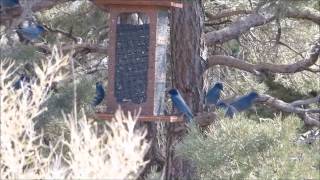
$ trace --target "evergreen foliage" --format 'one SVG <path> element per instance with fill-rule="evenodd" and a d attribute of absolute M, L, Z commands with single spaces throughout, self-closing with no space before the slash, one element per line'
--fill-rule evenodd
<path fill-rule="evenodd" d="M 315 153 L 320 151 L 319 141 L 313 144 L 299 144 L 298 141 L 301 124 L 300 119 L 294 116 L 289 116 L 282 121 L 280 116 L 274 119 L 269 119 L 259 122 L 249 119 L 244 116 L 239 116 L 232 120 L 228 119 L 224 119 L 216 126 L 212 126 L 208 132 L 203 135 L 196 127 L 192 127 L 189 133 L 177 147 L 178 152 L 188 158 L 194 161 L 198 167 L 199 177 L 202 179 L 288 179 L 319 179 L 320 157 L 319 153 Z"/>

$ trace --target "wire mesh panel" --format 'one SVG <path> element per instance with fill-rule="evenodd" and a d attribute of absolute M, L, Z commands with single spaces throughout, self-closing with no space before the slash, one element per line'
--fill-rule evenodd
<path fill-rule="evenodd" d="M 115 75 L 115 96 L 118 103 L 125 102 L 131 102 L 136 104 L 140 104 L 146 102 L 147 98 L 148 75 L 148 71 L 149 37 L 149 24 L 136 25 L 130 24 L 117 24 L 116 56 Z"/>

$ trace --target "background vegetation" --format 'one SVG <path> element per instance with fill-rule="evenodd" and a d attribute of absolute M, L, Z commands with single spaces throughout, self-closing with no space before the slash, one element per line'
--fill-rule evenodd
<path fill-rule="evenodd" d="M 279 116 L 273 119 L 266 119 L 260 122 L 248 118 L 243 116 L 240 116 L 235 119 L 223 119 L 218 126 L 211 126 L 209 130 L 202 136 L 197 127 L 193 126 L 190 132 L 178 147 L 178 152 L 183 155 L 194 160 L 199 171 L 199 177 L 202 179 L 222 179 L 226 178 L 239 179 L 319 179 L 320 158 L 319 154 L 315 154 L 319 149 L 319 140 L 312 144 L 305 144 L 299 143 L 299 135 L 301 132 L 301 122 L 297 117 L 289 116 L 283 119 Z"/>

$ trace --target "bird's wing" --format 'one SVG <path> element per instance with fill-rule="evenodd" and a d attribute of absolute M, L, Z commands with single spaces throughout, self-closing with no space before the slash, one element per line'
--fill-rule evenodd
<path fill-rule="evenodd" d="M 217 88 L 212 88 L 207 94 L 207 98 L 206 96 L 207 102 L 212 103 L 217 103 L 217 102 L 220 97 L 219 89 Z"/>
<path fill-rule="evenodd" d="M 252 103 L 248 97 L 244 96 L 246 97 L 243 97 L 232 103 L 231 104 L 233 107 L 237 109 L 237 111 L 242 111 L 246 109 L 251 108 L 249 107 L 253 104 Z"/>
<path fill-rule="evenodd" d="M 97 96 L 103 96 L 104 97 L 105 96 L 105 92 L 103 87 L 101 85 L 96 88 L 96 92 Z"/>
<path fill-rule="evenodd" d="M 213 95 L 217 94 L 217 89 L 215 88 L 213 88 L 209 90 L 207 94 L 207 97 L 211 95 Z"/>
<path fill-rule="evenodd" d="M 19 29 L 20 32 L 26 37 L 31 39 L 35 39 L 38 38 L 39 34 L 40 36 L 40 31 L 36 29 L 32 28 L 22 28 L 24 29 Z"/>
<path fill-rule="evenodd" d="M 12 7 L 16 5 L 18 5 L 19 1 L 17 0 L 1 0 L 0 3 L 0 5 L 3 5 L 5 7 Z"/>
<path fill-rule="evenodd" d="M 193 116 L 190 109 L 183 99 L 179 94 L 178 96 L 176 96 L 172 97 L 172 100 L 176 108 L 183 113 L 189 116 L 193 117 Z"/>

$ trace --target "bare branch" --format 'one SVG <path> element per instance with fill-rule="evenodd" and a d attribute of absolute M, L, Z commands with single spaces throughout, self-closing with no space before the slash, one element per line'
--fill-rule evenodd
<path fill-rule="evenodd" d="M 287 103 L 283 101 L 273 97 L 269 95 L 261 94 L 260 93 L 258 100 L 256 101 L 267 105 L 285 112 L 301 114 L 302 113 L 320 113 L 320 109 L 306 109 L 294 106 L 290 103 Z"/>
<path fill-rule="evenodd" d="M 290 105 L 295 106 L 307 105 L 315 103 L 320 103 L 320 95 L 316 97 L 303 100 L 298 100 L 291 103 L 290 104 Z"/>
<path fill-rule="evenodd" d="M 290 50 L 297 54 L 298 55 L 302 58 L 304 58 L 304 56 L 302 55 L 303 54 L 292 48 L 292 47 L 285 43 L 281 41 L 277 42 L 281 45 L 282 45 L 286 47 Z"/>
<path fill-rule="evenodd" d="M 5 12 L 0 11 L 0 24 L 3 24 L 5 21 L 13 19 L 19 17 L 23 12 L 23 11 L 22 7 L 13 7 L 15 8 L 6 9 Z M 34 12 L 43 10 L 52 8 L 54 6 L 57 4 L 69 1 L 72 1 L 70 0 L 41 0 L 41 1 L 34 4 L 32 8 L 33 13 Z"/>
<path fill-rule="evenodd" d="M 243 10 L 239 9 L 237 10 L 230 10 L 224 11 L 218 14 L 213 14 L 209 12 L 205 12 L 205 14 L 209 19 L 210 21 L 215 20 L 216 20 L 227 17 L 243 14 L 251 14 L 254 12 L 250 10 Z"/>
<path fill-rule="evenodd" d="M 46 25 L 42 25 L 49 31 L 55 33 L 59 33 L 72 40 L 76 43 L 78 40 L 79 39 L 80 39 L 82 38 L 73 36 L 71 32 L 67 32 L 60 29 L 54 29 Z"/>
<path fill-rule="evenodd" d="M 300 19 L 309 20 L 315 23 L 320 24 L 320 12 L 314 9 L 309 8 L 307 9 L 300 9 L 288 8 L 286 11 L 285 17 L 292 18 Z M 217 20 L 223 18 L 228 17 L 245 14 L 253 14 L 255 11 L 243 9 L 238 9 L 236 10 L 227 10 L 222 12 L 218 14 L 213 14 L 207 11 L 205 13 L 209 20 Z"/>
<path fill-rule="evenodd" d="M 306 58 L 300 61 L 290 64 L 272 64 L 268 63 L 252 64 L 240 59 L 228 56 L 219 55 L 215 55 L 209 58 L 208 61 L 208 69 L 212 66 L 218 65 L 222 65 L 239 69 L 256 74 L 260 71 L 265 71 L 275 73 L 293 73 L 300 72 L 305 70 L 316 63 L 318 59 L 320 52 L 320 36 L 315 43 L 311 48 L 311 50 L 308 54 Z"/>
<path fill-rule="evenodd" d="M 288 9 L 285 16 L 289 18 L 293 18 L 298 19 L 308 20 L 320 25 L 320 11 L 315 10 L 310 8 L 306 9 L 298 9 L 288 8 Z"/>
<path fill-rule="evenodd" d="M 320 69 L 307 68 L 306 71 L 308 71 L 314 73 L 319 73 L 320 71 Z"/>
<path fill-rule="evenodd" d="M 213 21 L 206 22 L 204 23 L 205 25 L 206 26 L 215 26 L 223 24 L 229 23 L 233 22 L 230 20 L 227 20 L 219 22 Z"/>
<path fill-rule="evenodd" d="M 279 44 L 281 38 L 282 32 L 281 23 L 279 17 L 276 18 L 277 33 L 275 40 L 275 42 L 276 40 L 275 45 Z"/>
<path fill-rule="evenodd" d="M 106 54 L 107 52 L 107 48 L 103 46 L 97 45 L 95 44 L 83 43 L 81 44 L 77 44 L 65 45 L 61 47 L 61 50 L 64 51 L 69 51 L 74 50 L 75 52 L 76 53 L 80 53 L 78 52 L 83 51 L 85 50 L 91 53 L 97 53 Z M 48 53 L 51 53 L 51 49 L 48 45 L 40 44 L 34 44 L 34 46 L 44 50 Z"/>
<path fill-rule="evenodd" d="M 274 20 L 275 19 L 275 15 L 266 13 L 264 15 L 262 14 L 254 13 L 256 14 L 251 14 L 236 21 L 232 24 L 222 29 L 216 31 L 210 32 L 209 32 L 205 35 L 206 43 L 210 46 L 216 43 L 222 43 L 235 38 L 246 32 L 250 30 L 250 28 L 260 26 L 270 22 Z M 320 24 L 320 12 L 310 9 L 302 9 L 304 10 L 289 8 L 284 12 L 284 17 L 300 19 L 309 20 L 317 24 Z M 213 19 L 216 16 L 212 16 Z M 244 11 L 247 12 L 251 12 L 249 11 Z"/>
<path fill-rule="evenodd" d="M 297 107 L 296 107 L 292 104 L 297 103 L 295 104 L 299 103 L 296 101 L 292 103 L 287 103 L 283 101 L 268 95 L 262 94 L 260 94 L 258 99 L 257 102 L 261 103 L 266 105 L 284 112 L 293 113 L 295 113 L 299 115 L 303 120 L 306 126 L 313 126 L 320 127 L 320 118 L 319 120 L 320 109 L 305 109 Z M 310 100 L 300 100 L 299 104 L 300 103 L 302 102 L 305 103 Z"/>
<path fill-rule="evenodd" d="M 251 14 L 246 17 L 242 18 L 230 25 L 222 29 L 205 34 L 205 36 L 206 44 L 210 46 L 216 43 L 222 43 L 232 39 L 236 38 L 245 32 L 249 30 L 250 30 L 250 28 L 263 25 L 273 20 L 275 16 L 266 17 L 262 15 L 258 14 Z"/>

